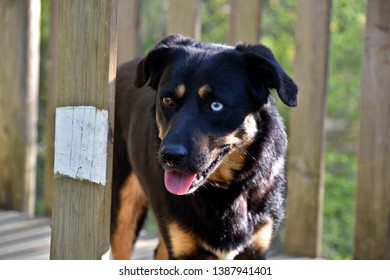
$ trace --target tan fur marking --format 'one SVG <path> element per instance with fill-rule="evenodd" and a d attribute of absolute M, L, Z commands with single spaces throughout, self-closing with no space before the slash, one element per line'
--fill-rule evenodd
<path fill-rule="evenodd" d="M 212 174 L 211 175 L 208 180 L 210 181 L 222 183 L 228 183 L 233 180 L 233 171 L 236 170 L 236 171 L 241 170 L 244 164 L 246 159 L 246 155 L 245 152 L 240 149 L 236 149 L 229 155 L 227 157 L 221 164 L 216 171 Z"/>
<path fill-rule="evenodd" d="M 269 247 L 270 246 L 272 237 L 273 229 L 272 227 L 273 225 L 272 221 L 269 221 L 269 222 L 261 226 L 254 234 L 252 238 L 252 243 L 253 241 L 254 246 L 262 252 L 265 252 Z"/>
<path fill-rule="evenodd" d="M 138 219 L 142 216 L 148 205 L 148 202 L 142 190 L 137 177 L 135 173 L 131 173 L 122 189 L 120 193 L 120 204 L 121 206 L 119 210 L 117 223 L 117 227 L 111 238 L 112 256 L 113 254 L 114 259 L 130 259 L 133 246 L 136 236 L 136 228 L 138 223 Z"/>
<path fill-rule="evenodd" d="M 177 86 L 176 90 L 176 94 L 177 98 L 183 98 L 185 94 L 186 90 L 186 88 L 184 84 L 181 84 Z"/>
<path fill-rule="evenodd" d="M 253 115 L 249 115 L 245 118 L 244 122 L 245 132 L 246 135 L 245 135 L 248 140 L 253 140 L 253 138 L 256 134 L 258 130 L 256 121 Z"/>
<path fill-rule="evenodd" d="M 171 243 L 173 255 L 178 258 L 191 255 L 199 247 L 199 243 L 197 239 L 194 234 L 178 225 L 176 222 L 168 224 L 168 231 Z"/>
<path fill-rule="evenodd" d="M 158 117 L 156 117 L 156 121 L 158 132 L 158 137 L 162 140 L 165 136 L 165 131 L 163 131 L 163 127 Z"/>
<path fill-rule="evenodd" d="M 241 140 L 240 136 L 241 138 L 242 136 L 235 133 L 232 133 L 228 135 L 225 138 L 225 144 L 232 145 L 239 143 Z"/>
<path fill-rule="evenodd" d="M 252 115 L 248 115 L 244 121 L 244 130 L 240 133 L 234 132 L 226 136 L 225 137 L 223 144 L 231 145 L 235 148 L 224 160 L 220 165 L 216 171 L 210 176 L 208 180 L 218 183 L 228 183 L 233 180 L 233 171 L 238 171 L 242 169 L 246 160 L 248 156 L 246 149 L 253 143 L 254 139 L 257 132 L 257 126 L 256 121 Z"/>
<path fill-rule="evenodd" d="M 161 237 L 160 238 L 160 239 L 157 247 L 155 251 L 154 259 L 159 260 L 168 260 L 168 252 L 165 244 Z"/>
<path fill-rule="evenodd" d="M 204 98 L 205 97 L 207 93 L 211 92 L 211 89 L 209 85 L 204 85 L 200 87 L 198 91 L 198 95 L 202 98 Z"/>

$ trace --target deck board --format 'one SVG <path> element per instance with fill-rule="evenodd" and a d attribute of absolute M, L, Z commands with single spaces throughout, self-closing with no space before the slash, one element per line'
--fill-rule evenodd
<path fill-rule="evenodd" d="M 13 211 L 0 211 L 0 259 L 16 259 L 20 260 L 39 259 L 49 259 L 50 243 L 50 218 L 32 218 L 24 213 Z"/>
<path fill-rule="evenodd" d="M 50 257 L 50 240 L 51 230 L 50 225 L 51 221 L 50 218 L 44 217 L 31 218 L 27 214 L 14 211 L 0 211 L 0 260 L 48 260 Z M 132 259 L 152 259 L 154 249 L 157 245 L 158 241 L 155 235 L 142 231 L 135 245 L 135 248 Z"/>

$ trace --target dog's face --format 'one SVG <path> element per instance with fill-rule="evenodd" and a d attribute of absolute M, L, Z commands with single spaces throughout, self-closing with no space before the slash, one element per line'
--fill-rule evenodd
<path fill-rule="evenodd" d="M 179 195 L 191 193 L 207 182 L 216 186 L 223 186 L 233 180 L 234 172 L 242 168 L 248 155 L 246 149 L 254 140 L 258 132 L 257 122 L 253 114 L 261 108 L 268 100 L 271 88 L 276 89 L 283 102 L 289 106 L 295 106 L 297 102 L 297 87 L 277 63 L 270 50 L 260 45 L 240 45 L 233 47 L 204 43 L 198 43 L 189 38 L 173 35 L 164 39 L 139 63 L 135 85 L 141 87 L 148 81 L 150 86 L 157 91 L 156 108 L 156 120 L 161 142 L 158 155 L 160 163 L 165 171 L 165 184 L 168 191 Z"/>

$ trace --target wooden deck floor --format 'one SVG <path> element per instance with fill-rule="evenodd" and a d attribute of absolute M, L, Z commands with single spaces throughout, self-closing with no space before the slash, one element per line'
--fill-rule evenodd
<path fill-rule="evenodd" d="M 14 211 L 0 211 L 0 260 L 49 260 L 50 244 L 50 236 L 51 232 L 50 223 L 50 218 L 30 218 L 27 214 Z M 155 236 L 144 231 L 142 231 L 136 244 L 133 259 L 152 259 L 153 251 L 159 240 Z"/>
<path fill-rule="evenodd" d="M 0 260 L 49 260 L 50 244 L 50 236 L 51 232 L 50 223 L 51 223 L 50 218 L 32 218 L 23 213 L 14 211 L 0 211 Z M 153 251 L 158 242 L 157 236 L 141 230 L 141 233 L 135 245 L 135 248 L 132 259 L 143 260 L 152 259 Z M 273 259 L 291 259 L 295 257 L 277 254 L 273 254 L 268 258 Z"/>
<path fill-rule="evenodd" d="M 0 211 L 0 259 L 6 259 L 10 260 L 15 259 L 23 260 L 36 259 L 49 259 L 50 237 L 50 218 L 37 218 L 31 219 L 27 214 L 11 211 Z"/>

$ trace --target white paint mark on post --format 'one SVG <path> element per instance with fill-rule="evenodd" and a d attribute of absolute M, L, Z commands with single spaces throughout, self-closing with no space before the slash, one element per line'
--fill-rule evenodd
<path fill-rule="evenodd" d="M 108 112 L 105 110 L 100 110 L 91 106 L 79 106 L 75 107 L 60 107 L 56 109 L 55 152 L 54 172 L 61 175 L 68 176 L 75 179 L 84 179 L 98 184 L 105 185 L 106 181 L 107 142 L 108 140 Z"/>

